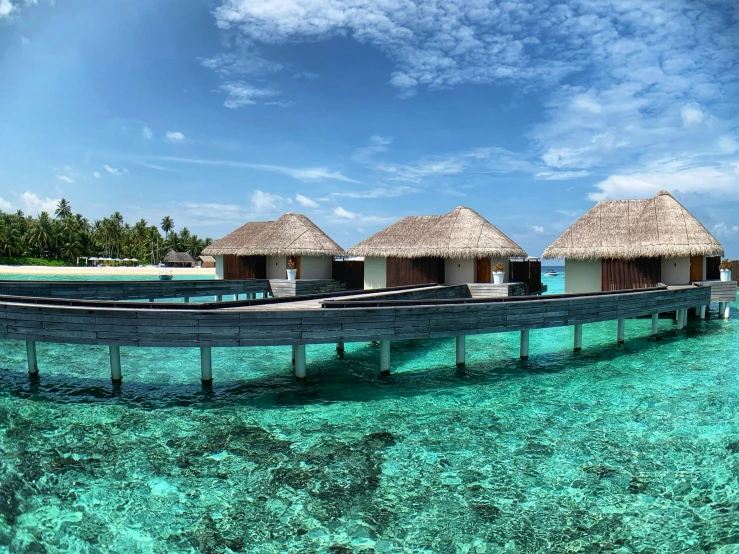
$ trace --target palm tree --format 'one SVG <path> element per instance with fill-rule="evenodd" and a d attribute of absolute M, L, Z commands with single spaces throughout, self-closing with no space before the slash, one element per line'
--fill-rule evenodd
<path fill-rule="evenodd" d="M 57 208 L 55 212 L 55 217 L 59 219 L 65 219 L 72 215 L 71 205 L 66 199 L 62 198 L 58 203 Z"/>
<path fill-rule="evenodd" d="M 169 239 L 169 233 L 174 227 L 174 223 L 173 219 L 169 216 L 165 216 L 161 222 L 161 228 L 165 233 L 165 239 Z"/>

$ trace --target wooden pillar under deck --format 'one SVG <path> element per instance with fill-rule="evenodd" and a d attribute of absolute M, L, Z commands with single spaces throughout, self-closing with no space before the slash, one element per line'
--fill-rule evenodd
<path fill-rule="evenodd" d="M 380 343 L 380 371 L 381 375 L 390 375 L 390 340 L 381 340 Z"/>
<path fill-rule="evenodd" d="M 574 351 L 579 353 L 582 349 L 583 333 L 583 324 L 576 324 L 574 331 Z"/>
<path fill-rule="evenodd" d="M 461 369 L 466 367 L 466 335 L 458 335 L 456 338 L 456 366 Z"/>
<path fill-rule="evenodd" d="M 212 347 L 208 346 L 200 346 L 201 362 L 201 381 L 204 383 L 212 383 Z"/>
<path fill-rule="evenodd" d="M 625 318 L 619 318 L 618 321 L 617 342 L 622 345 L 625 341 Z"/>
<path fill-rule="evenodd" d="M 295 377 L 298 379 L 305 379 L 307 374 L 306 365 L 306 348 L 304 344 L 299 344 L 294 346 L 295 358 Z"/>
<path fill-rule="evenodd" d="M 700 319 L 704 320 L 706 319 L 707 311 L 707 305 L 706 307 L 705 305 L 700 307 Z"/>
<path fill-rule="evenodd" d="M 676 316 L 677 322 L 677 330 L 682 330 L 685 326 L 684 313 L 684 309 L 678 309 L 677 312 Z"/>
<path fill-rule="evenodd" d="M 123 381 L 122 380 L 121 362 L 120 355 L 120 346 L 116 345 L 110 345 L 109 348 L 110 357 L 111 373 L 111 377 L 112 381 L 117 382 Z"/>
<path fill-rule="evenodd" d="M 651 335 L 653 336 L 657 336 L 659 332 L 659 313 L 656 313 L 652 314 L 652 320 Z"/>
<path fill-rule="evenodd" d="M 726 320 L 730 319 L 730 304 L 731 303 L 727 302 L 725 303 L 725 307 L 723 315 Z"/>
<path fill-rule="evenodd" d="M 34 375 L 38 374 L 38 367 L 36 346 L 36 342 L 31 340 L 27 340 L 26 343 L 27 358 L 29 375 Z"/>
<path fill-rule="evenodd" d="M 520 360 L 528 360 L 529 356 L 529 348 L 530 330 L 528 329 L 521 330 L 520 351 Z"/>
<path fill-rule="evenodd" d="M 345 352 L 345 346 L 344 341 L 338 341 L 336 344 L 336 351 L 338 355 L 343 355 Z"/>

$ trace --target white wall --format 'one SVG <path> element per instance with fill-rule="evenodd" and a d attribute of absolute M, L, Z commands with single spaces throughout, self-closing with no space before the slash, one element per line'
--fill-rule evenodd
<path fill-rule="evenodd" d="M 662 258 L 662 283 L 669 285 L 689 284 L 690 280 L 690 258 Z"/>
<path fill-rule="evenodd" d="M 469 283 L 474 283 L 476 279 L 476 259 L 470 259 L 460 260 L 458 259 L 445 259 L 445 285 L 455 285 Z"/>
<path fill-rule="evenodd" d="M 600 260 L 586 261 L 566 259 L 565 262 L 565 293 L 572 294 L 576 293 L 597 292 L 601 291 L 602 283 L 601 279 L 602 265 Z"/>
<path fill-rule="evenodd" d="M 386 288 L 386 258 L 369 257 L 365 257 L 364 270 L 364 286 L 365 290 L 371 289 Z"/>
<path fill-rule="evenodd" d="M 223 255 L 215 255 L 216 265 L 216 279 L 222 280 L 224 277 L 224 259 Z"/>
<path fill-rule="evenodd" d="M 266 266 L 266 273 L 267 279 L 286 279 L 287 277 L 286 271 L 287 259 L 285 256 L 267 256 Z"/>
<path fill-rule="evenodd" d="M 302 256 L 300 259 L 300 279 L 331 279 L 332 275 L 332 258 L 327 256 L 323 257 Z"/>

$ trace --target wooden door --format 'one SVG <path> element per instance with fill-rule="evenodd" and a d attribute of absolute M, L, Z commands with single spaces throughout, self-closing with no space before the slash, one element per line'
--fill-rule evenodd
<path fill-rule="evenodd" d="M 703 272 L 703 256 L 691 256 L 690 263 L 690 281 L 701 281 L 704 279 Z"/>
<path fill-rule="evenodd" d="M 656 286 L 661 281 L 661 258 L 639 258 L 632 260 L 620 260 L 608 259 L 602 260 L 602 270 L 601 274 L 602 284 L 602 291 L 612 291 L 647 288 Z"/>
<path fill-rule="evenodd" d="M 491 268 L 491 258 L 478 258 L 476 266 L 476 283 L 490 283 L 492 275 Z"/>
<path fill-rule="evenodd" d="M 291 257 L 288 257 L 288 260 L 292 260 L 295 264 L 294 267 L 296 270 L 296 279 L 300 279 L 301 277 L 301 257 L 299 256 L 295 256 Z"/>
<path fill-rule="evenodd" d="M 386 259 L 386 287 L 392 287 L 422 284 L 443 284 L 445 269 L 444 259 L 438 258 L 414 258 L 412 259 L 391 257 Z"/>

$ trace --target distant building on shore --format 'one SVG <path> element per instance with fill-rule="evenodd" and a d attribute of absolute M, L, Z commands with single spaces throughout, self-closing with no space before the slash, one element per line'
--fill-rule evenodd
<path fill-rule="evenodd" d="M 215 257 L 216 279 L 285 279 L 289 261 L 296 267 L 298 279 L 332 279 L 332 258 L 344 255 L 344 250 L 305 215 L 294 213 L 286 213 L 275 221 L 259 222 L 249 222 L 205 248 L 201 254 Z"/>
<path fill-rule="evenodd" d="M 576 293 L 646 288 L 662 283 L 670 285 L 688 284 L 692 282 L 719 278 L 718 264 L 725 251 L 717 239 L 667 191 L 662 191 L 651 199 L 601 201 L 577 221 L 544 251 L 543 259 L 565 259 L 565 293 Z"/>
<path fill-rule="evenodd" d="M 365 289 L 371 289 L 429 283 L 434 283 L 450 285 L 468 283 L 491 283 L 492 269 L 496 263 L 504 264 L 505 282 L 510 278 L 510 258 L 524 258 L 528 255 L 520 246 L 472 209 L 465 207 L 458 207 L 446 214 L 427 216 L 408 216 L 389 226 L 349 249 L 349 255 L 364 257 L 364 277 Z"/>
<path fill-rule="evenodd" d="M 177 252 L 171 249 L 165 256 L 161 263 L 168 267 L 192 267 L 196 265 L 195 259 L 187 252 Z"/>

